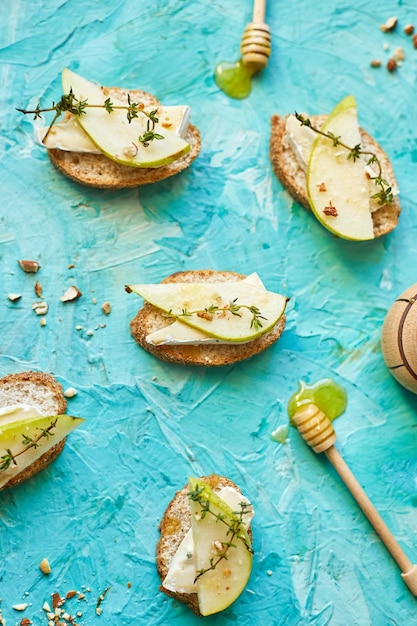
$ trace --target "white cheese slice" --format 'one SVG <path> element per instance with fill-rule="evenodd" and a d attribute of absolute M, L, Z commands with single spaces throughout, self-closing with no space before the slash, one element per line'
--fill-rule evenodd
<path fill-rule="evenodd" d="M 172 560 L 167 574 L 162 584 L 168 590 L 179 593 L 192 593 L 196 592 L 196 586 L 194 582 L 197 573 L 194 556 L 194 545 L 191 527 L 185 536 Z M 232 487 L 228 486 L 221 489 L 217 494 L 235 511 L 239 511 L 239 505 L 242 501 L 250 505 L 250 502 Z M 252 505 L 250 506 L 247 513 L 243 514 L 242 521 L 247 528 L 248 528 L 254 514 Z"/>
<path fill-rule="evenodd" d="M 1 431 L 1 427 L 6 424 L 23 420 L 33 417 L 39 417 L 45 415 L 35 407 L 25 404 L 16 404 L 14 405 L 10 405 L 0 408 L 0 433 Z"/>
<path fill-rule="evenodd" d="M 54 124 L 48 133 L 49 127 L 41 127 L 35 129 L 35 139 L 37 143 L 49 149 L 58 149 L 67 151 L 100 154 L 101 152 L 77 122 L 76 116 L 70 116 L 69 118 Z M 158 130 L 162 133 L 173 133 L 184 138 L 188 130 L 191 107 L 184 105 L 162 107 L 157 107 L 157 116 L 159 120 L 159 125 Z M 114 99 L 113 104 L 125 105 L 125 101 Z M 155 111 L 155 107 L 145 107 L 146 112 Z"/>
<path fill-rule="evenodd" d="M 208 336 L 200 330 L 191 327 L 177 320 L 171 324 L 146 336 L 146 341 L 151 344 L 156 346 L 163 345 L 173 345 L 226 344 L 233 343 L 227 341 L 213 338 Z M 259 288 L 265 290 L 265 287 L 256 272 L 241 280 Z M 239 342 L 242 343 L 247 343 L 252 340 L 248 340 L 248 342 Z"/>

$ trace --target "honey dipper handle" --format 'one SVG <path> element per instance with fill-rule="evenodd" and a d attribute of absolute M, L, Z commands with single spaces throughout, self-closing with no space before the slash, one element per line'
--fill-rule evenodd
<path fill-rule="evenodd" d="M 258 23 L 262 23 L 265 21 L 266 7 L 266 0 L 254 0 L 253 15 L 253 21 L 255 24 Z"/>
<path fill-rule="evenodd" d="M 373 527 L 397 564 L 402 572 L 402 578 L 409 588 L 413 595 L 417 596 L 417 565 L 412 564 L 383 520 L 359 483 L 335 447 L 331 446 L 324 452 L 351 493 Z"/>

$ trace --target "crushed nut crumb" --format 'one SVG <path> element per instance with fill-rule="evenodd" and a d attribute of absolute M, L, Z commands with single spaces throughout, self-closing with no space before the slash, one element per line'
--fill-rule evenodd
<path fill-rule="evenodd" d="M 337 217 L 338 215 L 338 213 L 336 207 L 334 207 L 331 201 L 330 201 L 328 206 L 325 206 L 323 210 L 323 213 L 328 216 Z"/>
<path fill-rule="evenodd" d="M 377 68 L 381 67 L 382 63 L 381 60 L 377 59 L 375 59 L 370 62 L 371 67 Z"/>
<path fill-rule="evenodd" d="M 28 604 L 26 603 L 20 603 L 22 604 L 17 604 L 12 606 L 13 609 L 17 611 L 23 611 L 27 608 Z"/>
<path fill-rule="evenodd" d="M 404 28 L 404 33 L 409 36 L 413 34 L 414 32 L 414 25 L 412 24 L 407 24 Z"/>
<path fill-rule="evenodd" d="M 412 40 L 414 48 L 417 49 L 417 34 L 415 34 L 414 36 L 413 34 Z"/>
<path fill-rule="evenodd" d="M 379 28 L 384 32 L 390 32 L 394 30 L 396 26 L 398 21 L 398 17 L 391 17 L 386 20 L 386 22 Z"/>
<path fill-rule="evenodd" d="M 402 47 L 399 47 L 394 50 L 393 56 L 396 61 L 401 61 L 405 59 L 405 55 L 404 50 Z"/>
<path fill-rule="evenodd" d="M 37 273 L 40 268 L 41 267 L 38 262 L 30 260 L 18 260 L 18 262 L 23 271 L 27 272 L 28 273 Z"/>
<path fill-rule="evenodd" d="M 76 389 L 72 387 L 68 387 L 64 392 L 64 396 L 67 398 L 73 398 L 78 393 Z M 75 591 L 74 594 L 76 593 Z"/>
<path fill-rule="evenodd" d="M 39 568 L 43 574 L 47 575 L 51 573 L 52 570 L 51 569 L 49 562 L 47 558 L 43 558 L 40 563 L 39 566 Z"/>
<path fill-rule="evenodd" d="M 70 286 L 60 298 L 60 300 L 65 303 L 73 301 L 78 299 L 78 298 L 82 296 L 82 293 L 76 286 L 72 285 L 74 286 Z"/>
<path fill-rule="evenodd" d="M 12 302 L 16 302 L 21 299 L 22 295 L 23 294 L 11 293 L 6 297 Z"/>
<path fill-rule="evenodd" d="M 48 304 L 44 301 L 37 301 L 39 302 L 35 302 L 32 304 L 32 308 L 37 315 L 46 315 L 48 312 Z"/>
<path fill-rule="evenodd" d="M 102 310 L 105 315 L 109 315 L 111 311 L 111 307 L 110 303 L 106 301 L 106 302 L 103 303 L 101 307 Z"/>
<path fill-rule="evenodd" d="M 324 182 L 323 182 L 318 185 L 318 190 L 319 192 L 323 192 L 327 191 L 327 190 L 326 186 Z"/>
<path fill-rule="evenodd" d="M 34 288 L 35 294 L 39 297 L 43 296 L 42 295 L 43 289 L 39 281 L 36 281 Z"/>
<path fill-rule="evenodd" d="M 397 68 L 397 63 L 396 61 L 392 56 L 388 61 L 386 65 L 387 70 L 390 72 L 394 72 Z"/>

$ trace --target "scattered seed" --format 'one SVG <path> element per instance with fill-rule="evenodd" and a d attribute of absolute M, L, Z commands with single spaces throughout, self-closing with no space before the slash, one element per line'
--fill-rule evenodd
<path fill-rule="evenodd" d="M 66 302 L 70 302 L 75 300 L 82 296 L 82 292 L 75 286 L 70 286 L 62 296 L 61 296 L 60 300 L 65 303 Z"/>
<path fill-rule="evenodd" d="M 27 272 L 28 273 L 36 273 L 40 268 L 41 267 L 38 262 L 30 260 L 18 260 L 18 262 L 23 271 Z"/>
<path fill-rule="evenodd" d="M 77 390 L 71 386 L 64 391 L 64 396 L 67 398 L 73 398 L 76 394 L 77 396 Z M 74 594 L 76 593 L 75 591 Z"/>
<path fill-rule="evenodd" d="M 9 294 L 8 295 L 8 299 L 12 302 L 16 302 L 21 299 L 22 295 L 20 294 L 15 293 L 11 293 Z"/>

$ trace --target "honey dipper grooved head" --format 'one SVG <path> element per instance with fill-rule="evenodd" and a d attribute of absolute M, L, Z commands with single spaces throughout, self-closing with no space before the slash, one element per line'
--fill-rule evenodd
<path fill-rule="evenodd" d="M 314 404 L 309 404 L 296 411 L 293 420 L 303 438 L 310 447 L 317 453 L 325 451 L 335 443 L 336 439 L 336 435 L 332 424 L 328 417 Z"/>
<path fill-rule="evenodd" d="M 271 50 L 271 39 L 269 26 L 264 23 L 251 23 L 247 25 L 242 37 L 240 49 L 242 56 L 242 60 L 244 65 L 248 66 L 255 71 L 263 69 L 267 66 Z"/>

